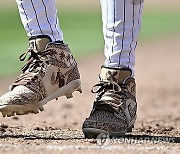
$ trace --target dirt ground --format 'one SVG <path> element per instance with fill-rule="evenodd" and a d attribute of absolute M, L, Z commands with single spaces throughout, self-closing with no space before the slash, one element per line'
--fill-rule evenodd
<path fill-rule="evenodd" d="M 180 63 L 179 59 L 180 55 L 180 38 L 169 38 L 160 41 L 156 40 L 150 43 L 140 43 L 137 49 L 136 79 L 137 83 L 138 116 L 135 128 L 131 134 L 128 134 L 123 138 L 107 140 L 101 147 L 98 140 L 85 139 L 81 131 L 81 126 L 83 121 L 89 114 L 95 96 L 90 93 L 90 89 L 98 80 L 97 76 L 104 59 L 103 54 L 78 60 L 82 81 L 83 94 L 75 93 L 73 98 L 69 100 L 61 98 L 57 101 L 52 101 L 45 105 L 45 110 L 37 115 L 31 114 L 30 115 L 7 118 L 0 117 L 0 153 L 18 153 L 18 154 L 26 152 L 31 153 L 68 153 L 72 152 L 77 154 L 86 152 L 93 153 L 124 153 L 128 154 L 141 153 L 148 153 L 152 154 L 157 153 L 173 153 L 175 154 L 180 153 L 180 87 Z M 12 77 L 11 79 L 0 81 L 0 95 L 7 91 L 9 85 L 16 77 Z"/>

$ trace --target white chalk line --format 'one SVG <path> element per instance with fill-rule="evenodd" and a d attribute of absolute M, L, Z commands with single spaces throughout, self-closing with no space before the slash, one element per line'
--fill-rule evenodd
<path fill-rule="evenodd" d="M 61 151 L 68 150 L 86 150 L 90 149 L 95 150 L 128 150 L 149 151 L 154 150 L 161 151 L 165 151 L 170 150 L 172 152 L 180 152 L 180 149 L 178 147 L 162 146 L 153 146 L 137 145 L 130 145 L 124 146 L 122 145 L 106 146 L 107 147 L 103 146 L 93 145 L 94 146 L 78 145 L 33 145 L 15 144 L 0 144 L 0 149 L 5 148 L 25 149 L 29 149 L 38 150 L 42 149 L 51 150 L 57 150 Z"/>

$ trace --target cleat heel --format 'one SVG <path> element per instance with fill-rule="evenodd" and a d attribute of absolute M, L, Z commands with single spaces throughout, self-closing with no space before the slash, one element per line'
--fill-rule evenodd
<path fill-rule="evenodd" d="M 77 92 L 82 93 L 82 90 L 80 86 L 76 91 L 79 91 Z"/>

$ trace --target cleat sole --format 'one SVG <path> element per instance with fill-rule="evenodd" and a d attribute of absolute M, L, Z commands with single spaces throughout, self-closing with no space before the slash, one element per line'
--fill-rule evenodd
<path fill-rule="evenodd" d="M 132 130 L 134 127 L 134 125 L 130 127 L 125 131 L 117 132 L 110 132 L 110 133 L 105 130 L 98 129 L 94 128 L 83 128 L 83 131 L 85 138 L 91 139 L 93 138 L 97 138 L 98 135 L 103 134 L 108 134 L 108 135 L 110 138 L 115 137 L 124 137 L 126 133 L 132 132 Z"/>
<path fill-rule="evenodd" d="M 25 115 L 31 113 L 38 114 L 40 110 L 41 111 L 45 111 L 44 110 L 43 104 L 44 105 L 48 102 L 54 99 L 62 96 L 66 96 L 67 98 L 71 98 L 73 97 L 72 94 L 74 91 L 78 91 L 80 92 L 82 91 L 80 87 L 81 84 L 80 79 L 79 79 L 72 81 L 63 87 L 59 89 L 42 100 L 36 103 L 33 103 L 21 105 L 0 105 L 0 112 L 2 113 L 3 117 L 10 117 L 16 115 Z"/>

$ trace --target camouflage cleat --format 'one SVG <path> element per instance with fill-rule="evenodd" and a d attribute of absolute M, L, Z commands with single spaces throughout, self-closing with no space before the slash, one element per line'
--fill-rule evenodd
<path fill-rule="evenodd" d="M 22 69 L 22 73 L 17 79 L 10 87 L 10 91 L 0 97 L 0 110 L 5 118 L 7 116 L 9 117 L 15 115 L 22 115 L 30 113 L 36 114 L 44 110 L 43 105 L 50 101 L 50 100 L 55 99 L 61 96 L 66 96 L 67 98 L 71 98 L 74 91 L 78 91 L 81 92 L 80 81 L 80 77 L 76 62 L 69 49 L 68 46 L 59 41 L 60 42 L 51 42 L 49 36 L 39 36 L 30 38 L 28 51 L 20 56 L 20 60 L 25 60 L 27 54 L 30 54 L 29 58 L 27 62 Z"/>
<path fill-rule="evenodd" d="M 97 93 L 97 96 L 94 102 L 93 108 L 91 112 L 89 117 L 84 121 L 82 128 L 86 138 L 96 138 L 99 134 L 104 133 L 109 134 L 111 138 L 112 137 L 119 137 L 124 136 L 126 132 L 131 132 L 135 122 L 136 118 L 137 105 L 136 100 L 135 93 L 135 79 L 131 77 L 131 71 L 128 69 L 115 69 L 102 67 L 101 73 L 100 76 L 100 82 L 93 87 L 92 91 L 93 93 Z"/>

